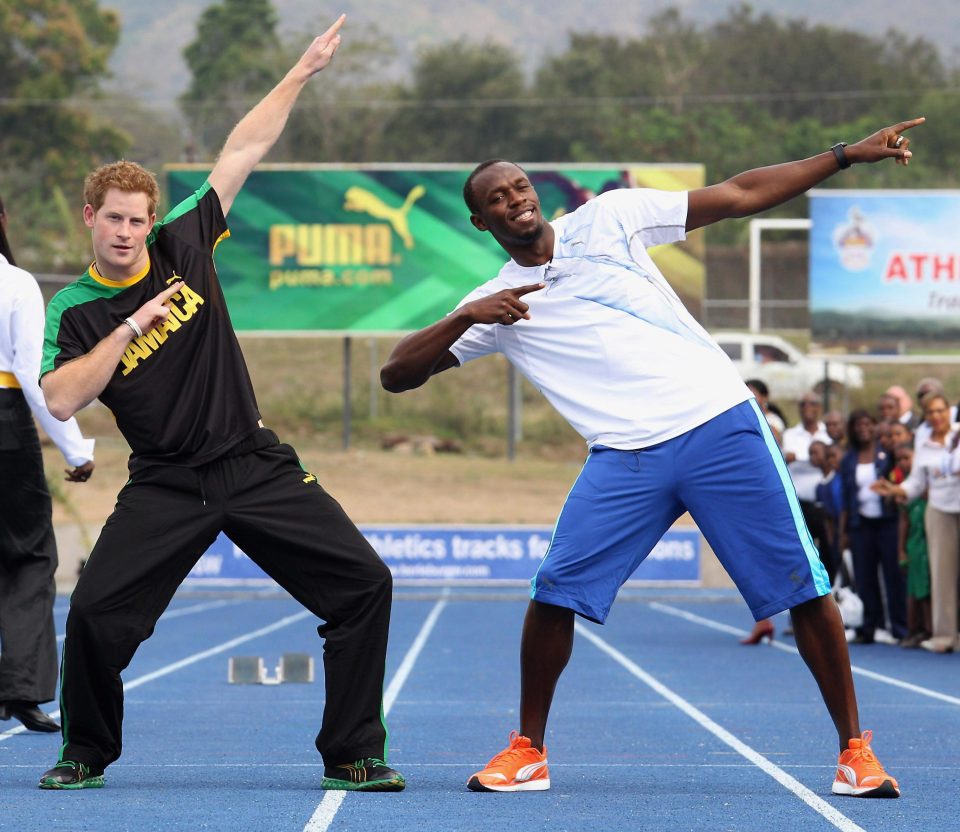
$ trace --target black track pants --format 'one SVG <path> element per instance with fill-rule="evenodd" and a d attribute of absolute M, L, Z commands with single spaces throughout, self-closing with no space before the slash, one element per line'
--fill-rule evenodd
<path fill-rule="evenodd" d="M 326 623 L 317 629 L 324 640 L 326 706 L 316 744 L 326 764 L 386 755 L 386 730 L 381 711 L 392 588 L 390 571 L 339 506 L 300 465 L 293 448 L 278 444 L 270 431 L 262 430 L 244 446 L 273 444 L 222 458 L 196 469 L 156 465 L 137 472 L 123 489 L 80 578 L 71 600 L 61 672 L 61 704 L 64 739 L 60 757 L 102 768 L 120 757 L 123 696 L 120 673 L 127 667 L 140 643 L 147 638 L 181 582 L 221 530 L 286 590 Z"/>
<path fill-rule="evenodd" d="M 57 566 L 57 552 L 52 525 L 51 500 L 46 483 L 39 440 L 30 409 L 20 389 L 1 389 L 0 394 L 0 701 L 46 702 L 53 699 L 56 691 L 57 665 L 56 639 L 52 612 L 55 596 L 54 576 Z"/>

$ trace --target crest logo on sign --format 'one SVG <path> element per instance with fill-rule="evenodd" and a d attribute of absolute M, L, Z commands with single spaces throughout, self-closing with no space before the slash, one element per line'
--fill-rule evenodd
<path fill-rule="evenodd" d="M 877 235 L 875 231 L 866 221 L 861 211 L 857 207 L 850 208 L 848 223 L 839 225 L 834 232 L 833 240 L 842 264 L 847 271 L 862 271 L 868 267 L 877 242 Z"/>

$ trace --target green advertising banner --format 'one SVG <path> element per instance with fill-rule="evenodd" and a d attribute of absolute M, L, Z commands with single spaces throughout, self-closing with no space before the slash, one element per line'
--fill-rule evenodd
<path fill-rule="evenodd" d="M 469 166 L 373 166 L 358 168 L 325 165 L 262 166 L 253 172 L 234 202 L 229 217 L 231 236 L 216 249 L 217 268 L 237 331 L 314 332 L 349 334 L 397 333 L 422 328 L 447 314 L 467 292 L 496 275 L 508 257 L 492 237 L 473 228 L 461 195 Z M 539 195 L 544 216 L 551 219 L 573 210 L 596 194 L 621 186 L 685 190 L 703 186 L 704 173 L 701 165 L 533 166 L 526 167 Z M 690 310 L 698 316 L 702 302 L 704 278 L 702 234 L 697 233 L 684 243 L 653 250 L 654 258 Z M 171 166 L 166 169 L 168 202 L 173 206 L 202 185 L 211 168 L 196 166 Z"/>

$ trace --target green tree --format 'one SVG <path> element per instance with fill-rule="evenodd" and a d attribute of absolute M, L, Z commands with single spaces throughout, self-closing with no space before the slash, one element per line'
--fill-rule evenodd
<path fill-rule="evenodd" d="M 209 6 L 200 16 L 194 41 L 183 50 L 184 57 L 192 75 L 191 84 L 180 100 L 182 109 L 193 134 L 194 145 L 193 152 L 198 158 L 212 159 L 219 150 L 231 129 L 254 104 L 277 83 L 283 70 L 281 44 L 276 31 L 278 19 L 270 0 L 224 0 L 220 4 Z"/>
<path fill-rule="evenodd" d="M 532 96 L 537 103 L 528 138 L 529 146 L 525 158 L 547 161 L 592 161 L 609 160 L 676 161 L 675 153 L 686 132 L 682 119 L 691 80 L 702 61 L 706 46 L 703 35 L 675 10 L 667 10 L 651 18 L 648 24 L 651 33 L 643 38 L 622 40 L 612 35 L 571 34 L 568 48 L 561 54 L 547 59 L 536 73 Z"/>
<path fill-rule="evenodd" d="M 77 249 L 79 213 L 65 216 L 60 207 L 79 198 L 81 181 L 91 166 L 122 155 L 127 143 L 124 135 L 89 115 L 98 98 L 97 82 L 106 75 L 107 62 L 120 34 L 116 13 L 100 9 L 97 0 L 0 0 L 0 177 L 13 213 L 20 219 L 11 227 L 21 258 L 33 268 L 59 267 L 81 261 L 86 255 Z"/>
<path fill-rule="evenodd" d="M 705 32 L 709 48 L 690 89 L 693 94 L 723 98 L 735 109 L 741 99 L 762 107 L 776 117 L 794 119 L 812 116 L 826 123 L 838 123 L 888 107 L 901 108 L 916 100 L 917 93 L 932 85 L 942 85 L 946 73 L 935 47 L 922 39 L 911 40 L 893 31 L 880 38 L 844 29 L 812 24 L 800 19 L 782 21 L 770 15 L 756 15 L 749 5 L 740 5 Z"/>
<path fill-rule="evenodd" d="M 879 122 L 905 117 L 925 90 L 946 84 L 946 70 L 935 48 L 928 42 L 891 32 L 881 37 L 754 13 L 750 6 L 738 6 L 710 27 L 699 27 L 673 8 L 649 18 L 644 36 L 629 39 L 585 33 L 573 34 L 565 51 L 546 60 L 536 74 L 530 109 L 535 115 L 527 158 L 593 160 L 623 158 L 702 160 L 715 176 L 736 171 L 743 154 L 726 140 L 748 138 L 754 160 L 786 158 L 776 142 L 792 135 L 791 146 L 810 146 L 793 125 L 804 124 L 813 139 L 831 131 L 820 126 L 845 125 L 869 115 Z M 719 127 L 733 132 L 713 132 Z"/>
<path fill-rule="evenodd" d="M 956 140 L 960 132 L 960 69 L 954 71 L 948 84 L 942 89 L 928 91 L 920 100 L 916 107 L 918 115 L 926 116 L 928 122 L 913 132 L 912 139 L 918 154 L 911 166 L 911 176 L 922 172 L 925 187 L 948 188 L 960 188 L 960 143 Z"/>
<path fill-rule="evenodd" d="M 413 70 L 412 84 L 398 89 L 395 94 L 396 113 L 386 127 L 384 151 L 391 160 L 430 162 L 471 162 L 493 157 L 518 158 L 524 150 L 523 123 L 529 116 L 523 103 L 527 95 L 519 57 L 505 46 L 492 43 L 470 43 L 462 40 L 423 50 L 419 55 Z"/>

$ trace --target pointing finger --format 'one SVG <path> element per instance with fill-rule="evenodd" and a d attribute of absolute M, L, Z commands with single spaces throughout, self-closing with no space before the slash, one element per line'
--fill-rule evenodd
<path fill-rule="evenodd" d="M 923 117 L 907 120 L 899 123 L 892 128 L 895 132 L 899 133 L 924 123 L 926 119 Z"/>
<path fill-rule="evenodd" d="M 319 39 L 328 42 L 334 38 L 342 27 L 346 18 L 346 14 L 341 14 L 337 20 L 321 35 L 320 34 Z"/>
<path fill-rule="evenodd" d="M 535 284 L 531 284 L 513 289 L 514 296 L 518 297 L 531 292 L 537 291 L 544 288 L 546 284 L 544 283 L 539 283 Z"/>
<path fill-rule="evenodd" d="M 159 301 L 160 303 L 164 303 L 183 288 L 185 284 L 183 281 L 178 281 L 173 284 L 162 292 L 156 296 L 155 300 Z"/>

